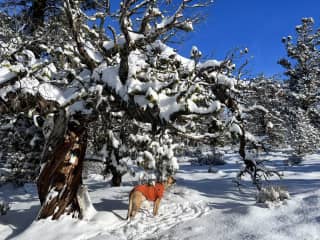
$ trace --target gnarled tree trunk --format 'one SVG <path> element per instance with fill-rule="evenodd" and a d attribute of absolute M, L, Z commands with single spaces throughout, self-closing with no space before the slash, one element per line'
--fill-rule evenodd
<path fill-rule="evenodd" d="M 57 219 L 64 213 L 70 214 L 72 213 L 74 217 L 80 217 L 80 209 L 77 197 L 77 192 L 82 183 L 82 174 L 83 162 L 85 155 L 87 140 L 87 129 L 82 125 L 68 120 L 64 111 L 60 111 L 58 115 L 55 119 L 54 128 L 46 144 L 43 155 L 43 160 L 46 162 L 41 172 L 37 182 L 38 191 L 41 204 L 41 208 L 37 218 L 40 219 L 50 217 L 53 219 Z"/>
<path fill-rule="evenodd" d="M 30 30 L 34 31 L 40 26 L 42 26 L 44 22 L 45 17 L 45 13 L 47 5 L 47 0 L 33 0 L 32 2 L 31 11 L 32 29 Z"/>

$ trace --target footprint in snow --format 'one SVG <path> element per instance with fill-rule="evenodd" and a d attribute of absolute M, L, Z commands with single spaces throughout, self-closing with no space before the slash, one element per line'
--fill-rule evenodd
<path fill-rule="evenodd" d="M 163 233 L 164 231 L 173 227 L 179 223 L 195 218 L 199 217 L 205 214 L 209 211 L 209 208 L 201 204 L 192 203 L 188 202 L 187 203 L 175 202 L 169 202 L 168 199 L 163 199 L 160 207 L 158 216 L 153 216 L 152 213 L 152 204 L 151 204 L 138 213 L 135 218 L 129 221 L 125 226 L 118 228 L 114 230 L 113 234 L 117 235 L 120 237 L 126 236 L 126 239 L 146 239 L 159 234 Z"/>

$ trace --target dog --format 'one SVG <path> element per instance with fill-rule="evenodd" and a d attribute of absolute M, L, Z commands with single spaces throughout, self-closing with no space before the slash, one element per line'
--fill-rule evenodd
<path fill-rule="evenodd" d="M 176 180 L 171 176 L 169 176 L 166 181 L 162 182 L 159 182 L 154 185 L 146 185 L 148 184 L 140 185 L 134 187 L 129 196 L 129 206 L 128 210 L 127 219 L 134 218 L 139 209 L 140 209 L 142 202 L 146 200 L 155 202 L 154 203 L 153 214 L 155 217 L 158 213 L 159 206 L 165 190 L 169 187 L 175 184 Z"/>

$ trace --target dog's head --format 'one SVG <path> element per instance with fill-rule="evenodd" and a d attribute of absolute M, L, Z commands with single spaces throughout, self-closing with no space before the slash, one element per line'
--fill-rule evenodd
<path fill-rule="evenodd" d="M 175 184 L 176 182 L 176 178 L 175 180 L 172 176 L 168 176 L 167 180 L 165 182 L 165 186 L 168 187 L 169 187 Z"/>

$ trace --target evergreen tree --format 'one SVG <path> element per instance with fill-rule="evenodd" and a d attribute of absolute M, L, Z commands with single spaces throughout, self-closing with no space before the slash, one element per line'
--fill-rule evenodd
<path fill-rule="evenodd" d="M 285 45 L 289 59 L 282 58 L 279 62 L 286 70 L 285 74 L 289 77 L 287 82 L 288 86 L 288 90 L 286 92 L 288 105 L 287 110 L 288 114 L 290 134 L 289 137 L 292 141 L 290 141 L 292 146 L 295 150 L 296 154 L 300 155 L 300 154 L 314 151 L 319 148 L 320 140 L 319 134 L 320 128 L 319 122 L 320 116 L 319 100 L 320 100 L 320 42 L 320 30 L 314 30 L 314 20 L 311 18 L 303 18 L 301 25 L 296 26 L 297 37 L 295 41 L 291 36 L 282 39 Z"/>

